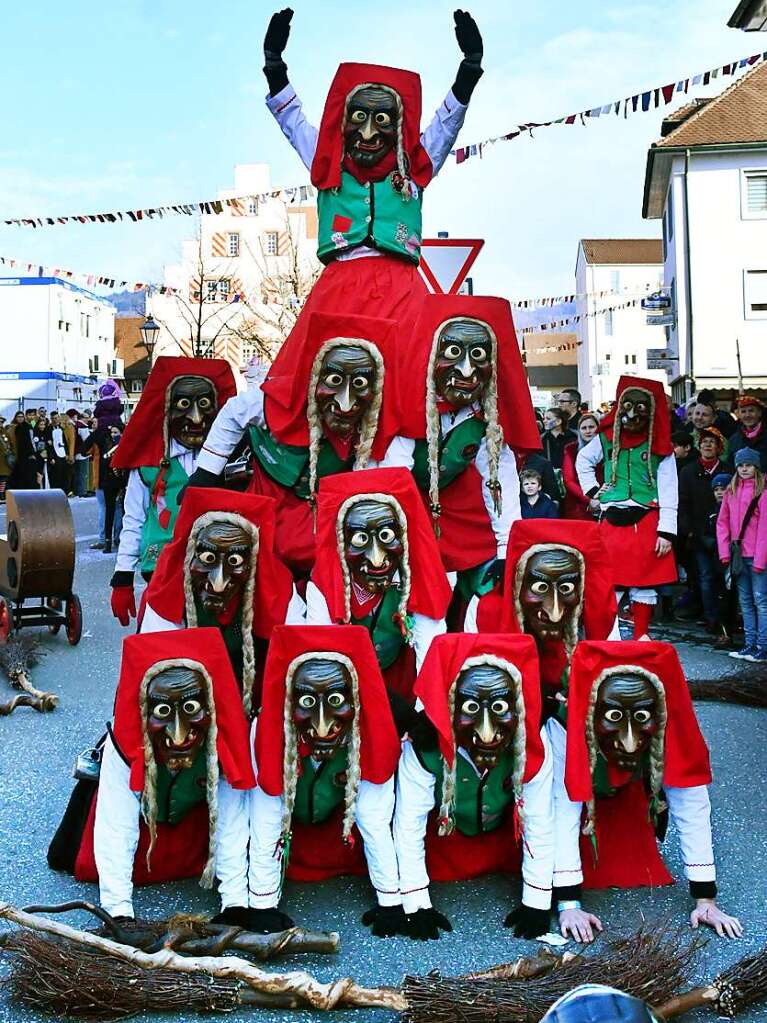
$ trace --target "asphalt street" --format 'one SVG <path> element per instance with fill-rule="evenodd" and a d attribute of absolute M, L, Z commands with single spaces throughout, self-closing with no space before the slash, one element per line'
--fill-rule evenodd
<path fill-rule="evenodd" d="M 73 784 L 71 773 L 75 755 L 98 739 L 110 714 L 124 631 L 110 614 L 108 583 L 115 557 L 88 549 L 96 531 L 96 499 L 73 501 L 78 539 L 75 589 L 84 604 L 83 639 L 78 647 L 69 647 L 62 632 L 57 638 L 40 631 L 47 655 L 33 673 L 36 686 L 59 693 L 61 706 L 45 717 L 23 708 L 0 721 L 0 898 L 17 906 L 82 898 L 97 900 L 97 889 L 49 871 L 44 855 L 64 809 Z M 309 969 L 322 981 L 350 974 L 363 984 L 398 984 L 405 972 L 459 973 L 534 953 L 534 944 L 513 939 L 501 923 L 517 896 L 517 885 L 496 876 L 475 882 L 433 886 L 434 903 L 451 919 L 455 932 L 425 945 L 401 939 L 376 940 L 360 922 L 361 913 L 372 903 L 370 891 L 363 879 L 340 879 L 320 886 L 288 884 L 283 906 L 300 924 L 341 932 L 342 950 L 334 958 L 308 957 L 283 962 Z M 711 750 L 715 776 L 712 793 L 721 905 L 741 918 L 746 932 L 742 940 L 731 943 L 712 934 L 694 980 L 708 979 L 733 960 L 757 950 L 767 939 L 767 821 L 764 808 L 767 789 L 767 711 L 716 704 L 700 704 L 697 710 Z M 589 904 L 610 930 L 633 929 L 644 918 L 668 917 L 683 924 L 691 909 L 673 827 L 666 841 L 665 857 L 679 884 L 660 890 L 612 891 L 590 895 Z M 137 890 L 136 907 L 139 914 L 156 918 L 180 910 L 214 913 L 216 897 L 187 882 Z M 664 634 L 676 644 L 690 677 L 709 678 L 745 672 L 741 664 L 699 643 L 683 642 L 681 629 Z M 0 990 L 0 1023 L 37 1020 L 47 1018 L 12 1006 Z M 364 1023 L 386 1019 L 387 1013 L 360 1010 L 353 1015 Z M 767 1021 L 767 1006 L 738 1017 L 744 1021 Z M 261 1012 L 261 1019 L 281 1019 L 285 1014 Z M 73 913 L 72 923 L 86 924 L 85 917 Z M 314 1018 L 316 1014 L 303 1012 L 295 1018 Z M 0 678 L 0 699 L 8 685 Z"/>

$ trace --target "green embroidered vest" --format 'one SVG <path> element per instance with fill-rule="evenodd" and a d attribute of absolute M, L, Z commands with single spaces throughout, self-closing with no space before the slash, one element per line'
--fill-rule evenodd
<path fill-rule="evenodd" d="M 399 611 L 400 592 L 398 587 L 394 586 L 387 589 L 381 602 L 374 612 L 361 618 L 351 617 L 351 624 L 364 626 L 370 634 L 379 664 L 382 670 L 391 666 L 399 655 L 405 643 L 399 624 L 392 618 Z"/>
<path fill-rule="evenodd" d="M 404 196 L 393 187 L 391 175 L 378 182 L 360 183 L 348 172 L 342 171 L 340 188 L 320 190 L 318 194 L 318 258 L 324 263 L 329 263 L 339 254 L 364 244 L 419 265 L 422 234 L 422 191 L 415 197 L 409 192 Z"/>
<path fill-rule="evenodd" d="M 439 488 L 443 489 L 455 480 L 475 459 L 486 430 L 486 421 L 478 417 L 472 417 L 463 421 L 455 427 L 445 436 L 440 438 L 439 453 Z M 415 441 L 413 473 L 416 483 L 421 490 L 428 491 L 429 485 L 428 445 L 425 439 Z"/>
<path fill-rule="evenodd" d="M 254 455 L 263 469 L 271 479 L 294 492 L 296 496 L 304 500 L 309 499 L 309 447 L 281 444 L 266 428 L 251 426 L 249 430 L 251 444 Z M 317 466 L 317 479 L 340 472 L 350 471 L 353 467 L 355 455 L 353 449 L 348 460 L 342 460 L 336 453 L 329 441 L 323 437 L 320 442 Z"/>
<path fill-rule="evenodd" d="M 465 836 L 472 837 L 495 830 L 502 824 L 508 807 L 514 798 L 511 780 L 514 768 L 514 753 L 507 751 L 502 754 L 496 767 L 480 778 L 472 764 L 461 754 L 456 755 L 456 780 L 454 809 L 456 830 Z M 416 751 L 419 761 L 424 768 L 435 777 L 435 804 L 438 809 L 442 801 L 443 759 L 439 750 L 431 751 Z"/>
<path fill-rule="evenodd" d="M 649 455 L 652 478 L 648 472 L 648 460 L 649 444 L 645 442 L 636 447 L 619 449 L 615 483 L 611 486 L 607 484 L 598 499 L 603 504 L 618 503 L 632 500 L 638 504 L 647 507 L 658 507 L 657 471 L 661 460 L 657 455 Z M 612 446 L 604 434 L 600 434 L 604 460 L 605 478 L 609 480 L 611 473 Z"/>
<path fill-rule="evenodd" d="M 167 543 L 171 540 L 176 519 L 179 511 L 178 498 L 179 492 L 187 483 L 189 478 L 178 457 L 172 457 L 166 471 L 164 501 L 170 516 L 168 525 L 164 529 L 159 521 L 157 504 L 152 496 L 154 486 L 161 468 L 153 467 L 139 467 L 139 474 L 150 495 L 146 518 L 142 528 L 141 541 L 141 572 L 153 573 L 160 554 Z"/>
<path fill-rule="evenodd" d="M 324 822 L 344 800 L 348 754 L 347 747 L 342 747 L 328 762 L 317 764 L 308 756 L 301 758 L 301 773 L 297 782 L 293 814 L 295 820 L 303 824 L 315 824 Z"/>
<path fill-rule="evenodd" d="M 207 800 L 207 755 L 204 747 L 197 755 L 191 767 L 173 774 L 163 765 L 158 762 L 156 791 L 157 799 L 157 823 L 177 824 L 199 803 Z"/>
<path fill-rule="evenodd" d="M 242 684 L 243 654 L 242 650 L 243 644 L 242 628 L 241 621 L 242 611 L 241 607 L 230 623 L 222 627 L 215 616 L 207 611 L 199 600 L 195 597 L 198 627 L 212 627 L 218 629 L 224 640 L 232 668 L 238 683 Z"/>

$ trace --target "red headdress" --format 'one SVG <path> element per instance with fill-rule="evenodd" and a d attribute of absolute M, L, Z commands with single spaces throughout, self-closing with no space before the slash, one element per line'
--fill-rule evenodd
<path fill-rule="evenodd" d="M 613 442 L 616 415 L 619 414 L 620 402 L 623 392 L 628 389 L 640 389 L 649 393 L 652 399 L 652 407 L 650 419 L 651 438 L 651 452 L 657 456 L 664 457 L 671 454 L 673 450 L 671 439 L 671 425 L 665 390 L 662 383 L 656 380 L 625 375 L 620 377 L 616 392 L 616 404 L 602 419 L 600 425 L 600 433 L 604 433 L 609 441 Z M 643 437 L 629 440 L 628 436 L 622 433 L 618 428 L 619 443 L 635 444 L 643 441 Z"/>
<path fill-rule="evenodd" d="M 353 63 L 344 63 L 339 66 L 328 93 L 320 126 L 317 146 L 311 169 L 311 183 L 319 189 L 337 188 L 340 184 L 342 167 L 360 181 L 381 180 L 397 167 L 397 151 L 392 151 L 375 167 L 363 171 L 350 160 L 344 158 L 344 144 L 343 131 L 347 98 L 362 85 L 379 85 L 395 92 L 401 102 L 401 118 L 399 128 L 403 152 L 407 161 L 407 171 L 409 178 L 422 188 L 428 184 L 433 174 L 433 165 L 420 140 L 421 100 L 421 78 L 413 72 L 376 65 Z"/>
<path fill-rule="evenodd" d="M 323 478 L 319 487 L 316 557 L 312 580 L 325 597 L 332 620 L 341 623 L 349 620 L 348 593 L 348 572 L 340 545 L 342 524 L 339 520 L 348 509 L 351 499 L 371 498 L 391 505 L 398 517 L 403 516 L 407 535 L 406 553 L 408 579 L 403 581 L 403 592 L 408 590 L 405 612 L 416 612 L 437 620 L 444 618 L 452 593 L 440 557 L 436 539 L 429 518 L 411 474 L 406 469 L 370 469 L 360 472 L 337 474 Z"/>
<path fill-rule="evenodd" d="M 565 780 L 568 793 L 572 801 L 593 802 L 592 770 L 595 751 L 588 738 L 595 688 L 605 672 L 620 667 L 632 667 L 649 677 L 656 689 L 658 679 L 663 692 L 661 715 L 666 720 L 658 737 L 663 770 L 651 782 L 655 796 L 661 785 L 673 787 L 689 787 L 709 784 L 711 780 L 709 753 L 698 724 L 683 671 L 675 649 L 667 643 L 640 641 L 584 642 L 579 643 L 572 660 L 569 681 L 567 716 L 567 750 Z M 618 785 L 629 777 L 611 767 L 611 779 Z"/>
<path fill-rule="evenodd" d="M 133 469 L 145 466 L 159 467 L 168 452 L 167 418 L 170 389 L 176 378 L 188 376 L 204 377 L 212 382 L 215 392 L 218 411 L 237 391 L 231 368 L 226 360 L 161 356 L 154 363 L 139 402 L 129 420 L 112 461 L 115 469 Z"/>

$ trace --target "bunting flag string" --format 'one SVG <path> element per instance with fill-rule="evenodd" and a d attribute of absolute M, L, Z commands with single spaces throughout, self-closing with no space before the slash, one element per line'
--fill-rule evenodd
<path fill-rule="evenodd" d="M 511 300 L 510 303 L 513 309 L 521 309 L 526 310 L 554 306 L 566 303 L 572 303 L 579 299 L 598 299 L 616 296 L 632 297 L 636 295 L 647 295 L 652 289 L 648 284 L 643 290 L 629 292 L 610 289 L 587 292 L 573 293 L 557 296 L 536 297 L 532 298 Z M 653 290 L 664 290 L 662 286 Z"/>
<path fill-rule="evenodd" d="M 518 124 L 516 128 L 501 136 L 491 137 L 480 142 L 450 150 L 458 165 L 478 154 L 482 158 L 484 148 L 501 141 L 510 141 L 525 134 L 532 137 L 535 129 L 564 124 L 571 125 L 577 123 L 586 125 L 586 118 L 596 118 L 612 114 L 626 118 L 631 114 L 648 111 L 670 103 L 676 93 L 687 94 L 690 87 L 705 86 L 720 76 L 734 76 L 740 71 L 767 59 L 767 51 L 726 63 L 713 69 L 686 77 L 676 82 L 654 87 L 625 98 L 611 101 L 579 112 L 542 122 L 527 122 Z"/>
<path fill-rule="evenodd" d="M 516 333 L 522 335 L 560 329 L 565 326 L 579 323 L 584 320 L 607 313 L 638 306 L 641 300 L 634 299 L 623 303 L 606 306 L 602 308 L 588 311 L 583 314 L 578 314 L 546 323 L 520 328 Z"/>

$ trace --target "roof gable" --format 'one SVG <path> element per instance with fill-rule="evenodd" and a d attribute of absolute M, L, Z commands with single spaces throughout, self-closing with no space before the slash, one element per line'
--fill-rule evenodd
<path fill-rule="evenodd" d="M 658 239 L 581 239 L 581 244 L 585 260 L 588 264 L 611 265 L 661 265 L 663 261 L 662 241 Z"/>

